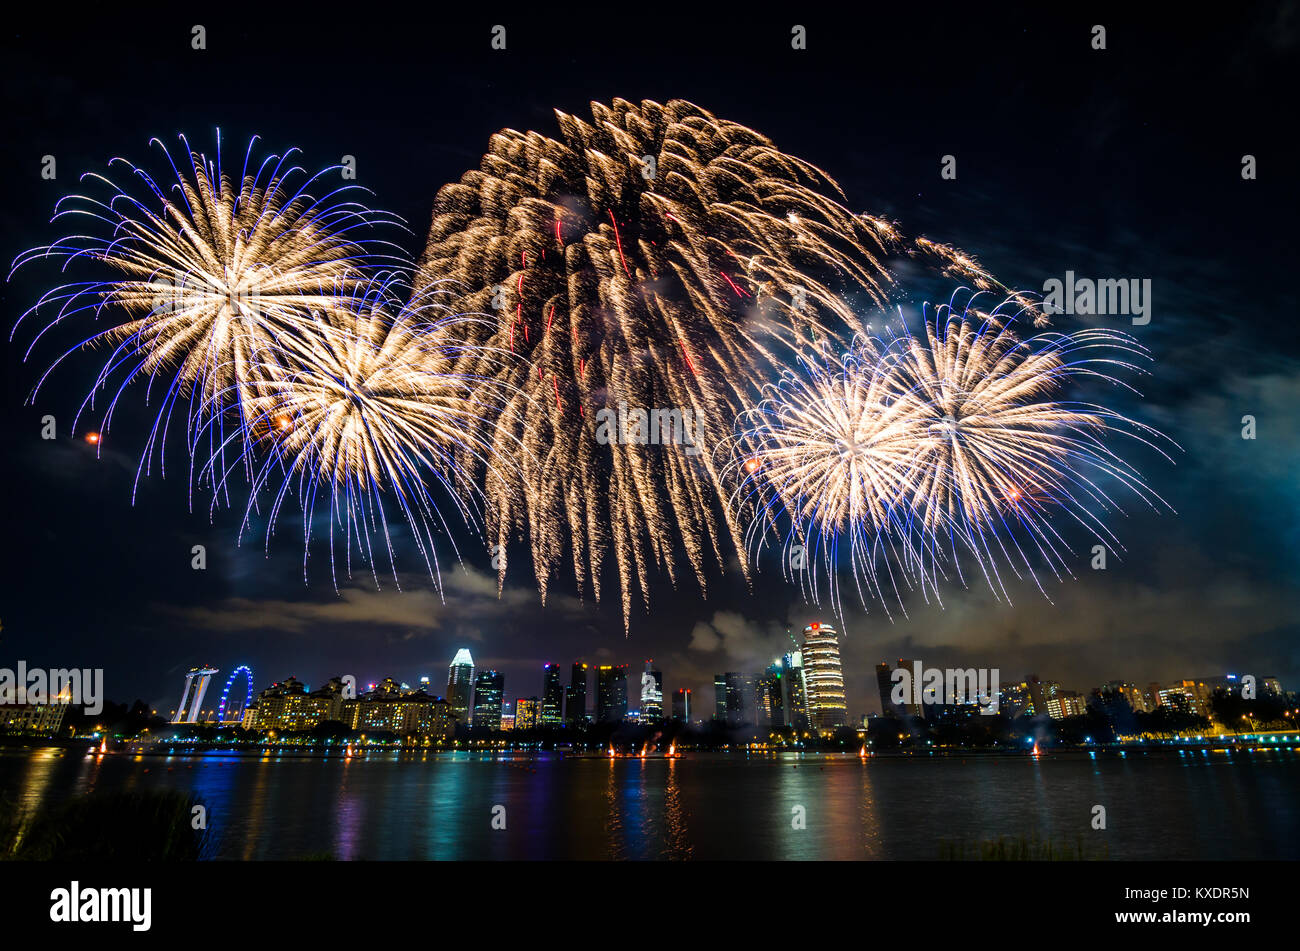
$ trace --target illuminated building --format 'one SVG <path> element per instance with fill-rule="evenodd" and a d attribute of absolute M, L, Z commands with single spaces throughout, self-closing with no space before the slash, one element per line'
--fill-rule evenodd
<path fill-rule="evenodd" d="M 744 678 L 736 672 L 723 672 L 715 675 L 715 720 L 725 723 L 729 727 L 737 727 L 746 722 Z"/>
<path fill-rule="evenodd" d="M 544 665 L 543 690 L 541 701 L 540 726 L 553 728 L 560 726 L 562 722 L 564 693 L 561 681 L 559 664 L 551 664 Z"/>
<path fill-rule="evenodd" d="M 759 725 L 770 727 L 779 727 L 784 725 L 785 719 L 781 661 L 777 659 L 757 679 L 756 711 Z"/>
<path fill-rule="evenodd" d="M 1208 717 L 1211 713 L 1211 699 L 1214 691 L 1209 684 L 1201 680 L 1185 680 L 1179 682 L 1176 686 L 1182 688 L 1189 698 L 1194 712 L 1199 715 Z"/>
<path fill-rule="evenodd" d="M 691 714 L 691 690 L 684 688 L 680 688 L 673 693 L 672 704 L 672 717 L 675 722 L 684 724 L 690 722 Z"/>
<path fill-rule="evenodd" d="M 0 696 L 0 729 L 7 733 L 43 736 L 52 736 L 60 732 L 64 717 L 72 699 L 71 687 L 65 686 L 52 703 L 15 703 L 16 693 L 7 692 Z"/>
<path fill-rule="evenodd" d="M 806 688 L 809 723 L 813 729 L 824 730 L 846 725 L 848 719 L 841 662 L 836 630 L 828 625 L 814 621 L 804 629 L 804 640 L 801 650 Z"/>
<path fill-rule="evenodd" d="M 469 717 L 474 670 L 474 662 L 468 649 L 459 649 L 449 667 L 447 698 L 453 715 L 460 723 L 468 723 Z"/>
<path fill-rule="evenodd" d="M 588 665 L 578 662 L 574 662 L 571 669 L 571 682 L 566 692 L 565 723 L 572 728 L 580 728 L 585 726 L 587 722 L 587 697 Z"/>
<path fill-rule="evenodd" d="M 759 707 L 759 698 L 761 674 L 753 673 L 739 674 L 739 679 L 742 701 L 741 705 L 742 713 L 742 723 L 749 725 L 759 725 L 762 721 L 762 714 Z"/>
<path fill-rule="evenodd" d="M 1049 706 L 1061 690 L 1060 684 L 1054 681 L 1040 681 L 1036 675 L 1030 674 L 1026 680 L 1026 685 L 1033 708 L 1034 715 L 1040 716 L 1045 715 L 1051 716 Z M 1058 703 L 1054 709 L 1061 710 Z"/>
<path fill-rule="evenodd" d="M 261 692 L 255 700 L 245 709 L 241 725 L 246 729 L 260 731 L 307 731 L 326 721 L 344 721 L 341 678 L 333 678 L 324 688 L 308 693 L 305 685 L 290 676 L 286 681 L 273 684 Z"/>
<path fill-rule="evenodd" d="M 627 669 L 626 665 L 613 666 L 603 665 L 597 668 L 596 720 L 601 723 L 618 723 L 623 721 L 627 714 L 628 704 Z"/>
<path fill-rule="evenodd" d="M 191 669 L 186 675 L 182 699 L 171 722 L 176 723 L 195 723 L 199 721 L 203 700 L 211 679 L 217 672 L 216 668 L 203 667 Z"/>
<path fill-rule="evenodd" d="M 1011 719 L 1022 715 L 1033 716 L 1034 710 L 1027 683 L 1022 682 L 1018 684 L 1010 684 L 999 689 L 998 710 Z"/>
<path fill-rule="evenodd" d="M 1148 712 L 1148 704 L 1145 692 L 1141 689 L 1130 683 L 1122 681 L 1112 681 L 1103 685 L 1099 690 L 1104 699 L 1111 695 L 1121 697 L 1133 711 L 1142 712 Z"/>
<path fill-rule="evenodd" d="M 503 731 L 511 731 L 514 727 L 514 713 L 510 703 L 503 703 L 500 729 Z"/>
<path fill-rule="evenodd" d="M 501 728 L 502 707 L 504 699 L 504 674 L 493 670 L 479 671 L 475 679 L 474 702 L 472 721 L 473 726 L 490 730 L 497 730 Z"/>
<path fill-rule="evenodd" d="M 652 668 L 652 660 L 647 660 L 642 674 L 640 698 L 641 702 L 640 713 L 641 722 L 654 723 L 663 721 L 663 711 L 662 672 Z"/>
<path fill-rule="evenodd" d="M 387 731 L 401 736 L 444 740 L 451 739 L 456 719 L 449 702 L 429 695 L 421 689 L 405 690 L 391 679 L 386 679 L 371 691 L 358 698 L 343 701 L 343 723 L 350 729 L 362 731 Z"/>
<path fill-rule="evenodd" d="M 514 730 L 527 730 L 536 728 L 539 724 L 541 701 L 536 697 L 520 698 L 515 703 Z"/>
<path fill-rule="evenodd" d="M 1157 693 L 1160 705 L 1177 712 L 1190 714 L 1199 712 L 1198 708 L 1197 699 L 1194 694 L 1181 686 L 1166 688 L 1160 688 Z"/>
<path fill-rule="evenodd" d="M 807 695 L 802 656 L 800 650 L 786 653 L 782 660 L 783 675 L 784 706 L 787 724 L 797 730 L 807 730 L 809 726 Z"/>
<path fill-rule="evenodd" d="M 1045 709 L 1049 719 L 1063 719 L 1071 717 L 1084 715 L 1086 711 L 1086 705 L 1084 699 L 1077 692 L 1059 689 L 1059 685 L 1053 685 L 1057 688 L 1051 697 L 1045 701 Z"/>

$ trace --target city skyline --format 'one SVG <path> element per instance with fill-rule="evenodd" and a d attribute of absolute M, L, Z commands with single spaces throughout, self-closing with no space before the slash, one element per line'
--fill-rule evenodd
<path fill-rule="evenodd" d="M 554 663 L 543 664 L 539 690 L 526 682 L 513 690 L 501 671 L 476 668 L 466 716 L 452 697 L 459 685 L 457 668 L 470 656 L 467 648 L 459 648 L 451 660 L 446 690 L 439 694 L 428 675 L 410 682 L 389 676 L 373 681 L 357 680 L 354 687 L 358 696 L 399 690 L 446 703 L 451 716 L 469 726 L 502 729 L 503 714 L 512 720 L 523 702 L 530 727 L 551 728 L 622 722 L 656 723 L 677 719 L 683 691 L 692 698 L 697 694 L 691 686 L 664 687 L 663 671 L 654 670 L 659 701 L 648 716 L 645 705 L 631 707 L 625 675 L 629 665 L 591 665 L 579 660 L 572 662 L 570 684 L 562 686 L 560 710 L 548 720 L 543 713 Z M 720 721 L 732 726 L 779 725 L 826 731 L 839 726 L 860 726 L 870 716 L 925 716 L 928 704 L 944 705 L 943 699 L 897 704 L 888 699 L 894 687 L 893 671 L 902 668 L 937 668 L 912 657 L 876 663 L 868 695 L 873 691 L 878 709 L 857 711 L 840 706 L 843 716 L 818 717 L 817 687 L 809 689 L 800 649 L 775 659 L 765 670 L 716 672 L 708 695 L 713 702 L 702 706 L 692 699 L 689 723 Z M 1141 685 L 1123 676 L 1092 684 L 1077 684 L 1030 672 L 1003 680 L 1002 698 L 1023 694 L 1017 705 L 1054 719 L 1083 714 L 1090 696 L 1100 691 L 1122 694 L 1134 710 L 1148 712 L 1162 705 L 1180 709 L 1186 702 L 1194 712 L 1203 712 L 1215 688 L 1237 686 L 1245 674 L 1231 673 L 1153 680 Z M 243 664 L 230 673 L 231 682 L 241 673 L 248 675 L 251 701 L 290 685 L 307 695 L 313 685 L 292 675 L 263 689 L 253 686 L 251 668 Z M 1272 674 L 1253 675 L 1262 694 L 1282 695 L 1282 681 Z M 194 696 L 190 686 L 195 677 L 220 676 L 218 668 L 198 667 L 186 673 L 184 699 Z M 181 707 L 167 712 L 172 723 L 195 723 L 204 712 L 195 707 L 181 720 Z M 610 714 L 608 690 L 617 672 L 621 700 Z M 342 674 L 334 674 L 316 691 L 339 692 Z M 770 679 L 790 675 L 793 669 L 799 686 Z M 606 700 L 602 703 L 602 671 L 606 672 Z M 575 682 L 586 687 L 581 695 L 572 690 Z M 809 633 L 823 626 L 815 621 L 808 626 Z M 966 702 L 978 702 L 973 692 Z M 654 661 L 646 660 L 647 674 Z"/>

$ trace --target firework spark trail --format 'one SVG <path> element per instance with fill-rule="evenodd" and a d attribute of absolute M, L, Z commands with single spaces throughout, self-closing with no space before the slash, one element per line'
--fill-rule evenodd
<path fill-rule="evenodd" d="M 901 607 L 906 589 L 941 600 L 940 584 L 952 573 L 965 585 L 962 561 L 971 558 L 997 598 L 1010 600 L 1000 564 L 1020 578 L 1028 576 L 1046 596 L 1034 566 L 1045 566 L 1060 580 L 1068 570 L 1069 545 L 1056 525 L 1058 514 L 1113 550 L 1123 550 L 1102 516 L 1122 510 L 1102 483 L 1115 483 L 1155 510 L 1169 507 L 1105 441 L 1107 434 L 1132 439 L 1169 458 L 1162 446 L 1170 442 L 1152 428 L 1096 404 L 1063 400 L 1066 385 L 1103 382 L 1133 391 L 1117 374 L 1139 372 L 1148 355 L 1128 334 L 1102 329 L 1016 338 L 1010 301 L 987 312 L 977 309 L 974 294 L 959 311 L 950 303 L 934 309 L 923 338 L 900 331 L 887 338 L 859 337 L 845 355 L 833 356 L 828 346 L 786 372 L 761 404 L 738 417 L 727 471 L 737 485 L 729 506 L 749 520 L 745 543 L 755 558 L 774 532 L 788 560 L 794 544 L 809 553 L 799 580 L 812 600 L 820 600 L 819 568 L 825 572 L 830 605 L 844 617 L 838 577 L 841 546 L 848 541 L 850 573 L 863 603 L 879 601 L 888 613 L 887 588 Z"/>
<path fill-rule="evenodd" d="M 858 331 L 856 296 L 884 306 L 894 286 L 885 259 L 903 254 L 983 287 L 1000 287 L 973 260 L 938 243 L 908 241 L 890 221 L 847 211 L 839 187 L 823 171 L 780 151 L 761 134 L 683 101 L 633 103 L 617 99 L 609 106 L 593 103 L 590 121 L 557 111 L 560 139 L 508 129 L 494 135 L 480 166 L 438 192 L 421 279 L 455 278 L 474 290 L 459 308 L 501 315 L 490 341 L 525 356 L 529 364 L 515 372 L 517 429 L 499 428 L 500 437 L 529 447 L 522 487 L 493 495 L 492 529 L 503 549 L 516 534 L 527 536 L 542 598 L 567 550 L 580 594 L 590 588 L 598 600 L 607 551 L 617 569 L 625 624 L 637 586 L 648 608 L 650 570 L 663 569 L 674 586 L 679 579 L 678 550 L 703 591 L 707 565 L 743 548 L 742 529 L 725 507 L 722 474 L 709 451 L 697 457 L 638 444 L 602 444 L 595 439 L 596 413 L 622 403 L 646 409 L 668 407 L 694 414 L 701 443 L 711 447 L 728 434 L 733 417 L 792 351 L 815 340 L 847 337 Z"/>

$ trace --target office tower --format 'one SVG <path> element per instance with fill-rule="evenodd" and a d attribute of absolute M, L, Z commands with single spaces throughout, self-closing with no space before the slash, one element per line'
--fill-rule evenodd
<path fill-rule="evenodd" d="M 672 702 L 672 717 L 674 721 L 682 724 L 689 723 L 692 714 L 691 705 L 691 690 L 684 688 L 679 688 L 674 692 Z"/>
<path fill-rule="evenodd" d="M 203 700 L 211 679 L 217 672 L 215 668 L 202 667 L 191 669 L 186 675 L 182 699 L 171 722 L 176 723 L 195 723 L 199 721 Z"/>
<path fill-rule="evenodd" d="M 741 723 L 749 725 L 762 725 L 762 716 L 759 709 L 759 695 L 761 674 L 755 673 L 739 674 L 739 683 L 741 695 L 741 708 L 742 712 Z"/>
<path fill-rule="evenodd" d="M 808 715 L 811 727 L 820 730 L 832 729 L 847 724 L 847 711 L 841 663 L 836 630 L 828 625 L 813 621 L 804 630 L 804 642 L 801 650 L 807 694 Z"/>
<path fill-rule="evenodd" d="M 807 693 L 801 651 L 794 651 L 786 654 L 782 659 L 783 677 L 784 705 L 787 724 L 797 730 L 807 730 L 809 726 L 807 702 Z"/>
<path fill-rule="evenodd" d="M 587 696 L 588 666 L 584 663 L 574 662 L 571 671 L 571 683 L 566 693 L 565 723 L 572 728 L 581 728 L 587 724 Z"/>
<path fill-rule="evenodd" d="M 901 712 L 906 715 L 917 717 L 925 717 L 926 709 L 924 685 L 918 682 L 918 673 L 924 669 L 915 659 L 900 658 L 897 665 L 897 669 L 906 669 L 909 673 L 908 689 L 905 694 L 906 698 L 901 707 Z M 943 697 L 930 697 L 937 705 Z"/>
<path fill-rule="evenodd" d="M 450 704 L 452 714 L 460 723 L 468 723 L 470 710 L 474 671 L 474 663 L 469 650 L 461 648 L 456 654 L 449 668 L 447 699 Z"/>
<path fill-rule="evenodd" d="M 596 720 L 602 723 L 618 723 L 623 721 L 627 714 L 628 687 L 627 682 L 627 665 L 616 666 L 602 665 L 597 670 Z"/>
<path fill-rule="evenodd" d="M 505 731 L 513 730 L 514 725 L 514 712 L 512 706 L 508 703 L 503 703 L 501 718 L 501 723 L 500 730 Z"/>
<path fill-rule="evenodd" d="M 902 705 L 894 703 L 892 696 L 894 684 L 892 677 L 892 671 L 887 662 L 883 661 L 876 665 L 876 677 L 882 715 L 898 717 L 902 711 Z"/>
<path fill-rule="evenodd" d="M 746 679 L 736 672 L 727 672 L 715 674 L 715 719 L 731 727 L 736 727 L 745 722 L 744 684 Z"/>
<path fill-rule="evenodd" d="M 541 701 L 536 697 L 529 698 L 520 698 L 516 701 L 514 721 L 514 729 L 519 730 L 535 729 L 539 724 Z"/>
<path fill-rule="evenodd" d="M 758 678 L 757 701 L 757 721 L 759 725 L 769 727 L 781 727 L 785 724 L 784 701 L 782 679 L 782 665 L 780 659 L 773 662 Z"/>
<path fill-rule="evenodd" d="M 561 681 L 559 664 L 551 664 L 544 665 L 543 692 L 541 700 L 540 725 L 544 727 L 558 727 L 562 724 L 564 690 Z"/>
<path fill-rule="evenodd" d="M 663 713 L 662 672 L 652 668 L 652 660 L 647 660 L 641 677 L 640 710 L 640 718 L 642 723 L 654 723 L 663 721 Z"/>
<path fill-rule="evenodd" d="M 499 730 L 501 726 L 502 708 L 504 697 L 504 674 L 493 670 L 485 670 L 478 673 L 475 679 L 472 725 L 491 730 Z"/>

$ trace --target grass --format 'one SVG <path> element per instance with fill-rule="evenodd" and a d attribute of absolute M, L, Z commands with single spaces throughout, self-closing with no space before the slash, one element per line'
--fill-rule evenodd
<path fill-rule="evenodd" d="M 19 861 L 134 862 L 163 862 L 194 861 L 204 857 L 208 841 L 206 830 L 192 828 L 193 811 L 200 803 L 194 796 L 173 790 L 152 790 L 91 794 L 43 808 L 27 822 L 20 822 L 11 803 L 3 803 L 4 820 L 0 820 L 0 858 Z"/>

